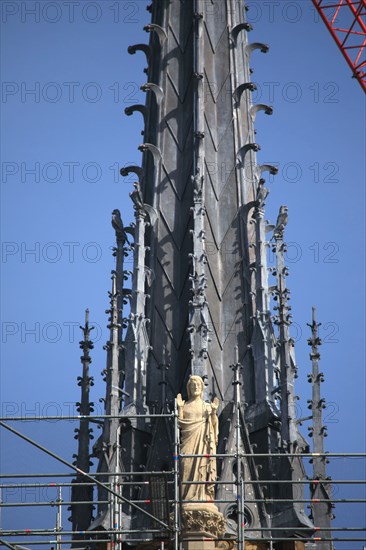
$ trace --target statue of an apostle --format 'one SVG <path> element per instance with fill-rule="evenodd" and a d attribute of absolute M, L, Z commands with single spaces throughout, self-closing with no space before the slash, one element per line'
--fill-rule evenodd
<path fill-rule="evenodd" d="M 214 497 L 214 484 L 216 480 L 216 458 L 209 455 L 216 454 L 216 448 L 218 436 L 218 423 L 217 412 L 219 400 L 215 397 L 211 403 L 206 403 L 203 399 L 204 384 L 201 377 L 193 375 L 189 379 L 187 385 L 188 401 L 184 402 L 180 393 L 177 397 L 178 413 L 178 419 L 180 431 L 180 451 L 182 455 L 206 455 L 181 459 L 181 480 L 186 483 L 182 485 L 182 500 L 212 501 Z M 191 484 L 192 481 L 201 483 Z"/>

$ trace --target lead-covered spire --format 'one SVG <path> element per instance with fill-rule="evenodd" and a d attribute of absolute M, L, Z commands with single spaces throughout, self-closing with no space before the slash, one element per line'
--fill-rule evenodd
<path fill-rule="evenodd" d="M 261 147 L 256 141 L 254 121 L 260 111 L 271 115 L 272 107 L 263 104 L 253 105 L 251 94 L 257 88 L 251 80 L 252 64 L 258 52 L 267 53 L 268 47 L 264 42 L 251 42 L 242 0 L 155 0 L 151 6 L 152 21 L 144 28 L 149 34 L 149 44 L 130 46 L 129 52 L 145 55 L 148 65 L 141 89 L 146 93 L 146 105 L 127 108 L 127 116 L 137 111 L 142 114 L 144 142 L 138 147 L 142 154 L 142 166 L 129 166 L 121 170 L 122 175 L 133 172 L 138 180 L 131 196 L 135 207 L 134 260 L 129 313 L 126 317 L 125 352 L 125 414 L 130 416 L 129 427 L 123 435 L 124 460 L 127 470 L 167 471 L 172 465 L 172 434 L 159 429 L 159 422 L 145 420 L 145 414 L 160 410 L 173 411 L 173 400 L 178 393 L 185 393 L 187 378 L 194 373 L 205 379 L 205 398 L 210 400 L 216 395 L 222 404 L 221 422 L 235 422 L 232 387 L 235 375 L 241 404 L 239 443 L 234 441 L 229 429 L 220 431 L 219 448 L 229 455 L 239 447 L 252 455 L 241 468 L 248 483 L 249 502 L 263 492 L 266 497 L 287 499 L 288 507 L 248 502 L 241 508 L 221 503 L 223 513 L 237 523 L 238 511 L 244 513 L 256 528 L 271 524 L 277 529 L 287 523 L 286 539 L 294 526 L 301 528 L 300 537 L 311 525 L 299 504 L 294 506 L 291 499 L 297 489 L 288 483 L 283 487 L 252 489 L 258 482 L 274 475 L 289 482 L 302 477 L 301 459 L 290 460 L 286 452 L 295 448 L 300 452 L 306 444 L 298 435 L 294 415 L 294 379 L 296 370 L 289 332 L 288 293 L 285 282 L 283 226 L 276 227 L 274 234 L 277 257 L 277 284 L 275 292 L 279 302 L 279 341 L 275 337 L 270 314 L 267 277 L 265 203 L 267 192 L 262 176 L 263 172 L 276 173 L 276 167 L 256 162 Z M 219 478 L 235 484 L 232 459 L 223 457 Z M 125 490 L 131 496 L 142 498 L 137 486 Z M 273 388 L 275 366 L 280 374 L 279 387 Z M 235 374 L 228 366 L 240 363 L 243 368 Z M 254 450 L 271 458 L 255 459 Z M 132 519 L 132 525 L 141 526 L 137 513 Z"/>

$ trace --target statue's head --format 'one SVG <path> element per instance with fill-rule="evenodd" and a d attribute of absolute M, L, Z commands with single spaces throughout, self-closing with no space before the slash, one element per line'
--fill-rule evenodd
<path fill-rule="evenodd" d="M 196 375 L 192 375 L 191 377 L 190 375 L 187 385 L 187 390 L 188 398 L 191 399 L 192 397 L 196 397 L 198 395 L 203 396 L 204 387 L 204 383 L 201 377 Z"/>

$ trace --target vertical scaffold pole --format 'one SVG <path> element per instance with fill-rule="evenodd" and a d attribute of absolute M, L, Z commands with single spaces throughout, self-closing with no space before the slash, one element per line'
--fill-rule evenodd
<path fill-rule="evenodd" d="M 179 499 L 179 485 L 178 487 L 179 479 L 179 445 L 178 422 L 178 411 L 177 402 L 175 398 L 174 403 L 174 549 L 178 550 L 179 540 L 179 517 L 178 513 Z"/>
<path fill-rule="evenodd" d="M 61 537 L 62 526 L 62 490 L 60 486 L 58 489 L 57 507 L 56 522 L 56 550 L 61 550 L 62 546 L 62 535 Z"/>
<path fill-rule="evenodd" d="M 240 385 L 241 385 L 239 372 L 242 367 L 239 362 L 238 347 L 235 347 L 236 358 L 236 362 L 233 366 L 234 374 L 234 383 L 233 381 L 234 388 L 235 410 L 236 451 L 236 462 L 237 470 L 236 475 L 237 499 L 238 521 L 237 525 L 238 537 L 238 543 L 237 550 L 244 550 L 244 486 L 242 472 L 242 467 L 240 455 L 240 439 L 241 441 L 240 432 Z"/>
<path fill-rule="evenodd" d="M 114 497 L 113 520 L 113 529 L 117 531 L 117 532 L 122 530 L 121 519 L 121 500 L 115 495 L 120 493 L 120 482 L 119 475 L 121 471 L 120 462 L 120 454 L 121 450 L 120 441 L 120 437 L 121 425 L 117 427 L 115 449 L 116 455 L 116 467 L 115 465 L 116 474 L 113 478 L 113 489 L 115 493 Z M 121 534 L 116 533 L 114 542 L 114 546 L 115 550 L 121 550 Z"/>

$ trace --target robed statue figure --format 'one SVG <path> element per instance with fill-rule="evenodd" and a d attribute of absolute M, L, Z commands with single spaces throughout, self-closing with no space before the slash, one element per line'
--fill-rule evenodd
<path fill-rule="evenodd" d="M 203 399 L 204 384 L 201 377 L 193 375 L 189 379 L 187 385 L 188 401 L 184 402 L 180 393 L 177 397 L 178 420 L 180 431 L 180 454 L 185 455 L 206 455 L 181 459 L 181 472 L 182 488 L 182 500 L 214 501 L 214 484 L 216 480 L 216 458 L 211 456 L 216 454 L 216 450 L 218 435 L 218 423 L 217 412 L 219 400 L 215 397 L 211 403 L 206 403 Z M 201 483 L 191 483 L 192 481 Z"/>

